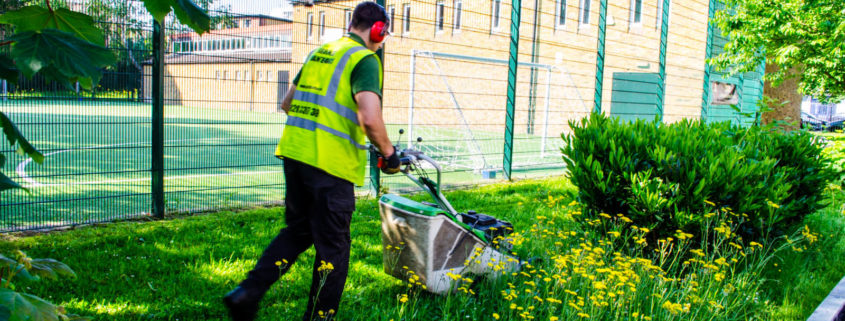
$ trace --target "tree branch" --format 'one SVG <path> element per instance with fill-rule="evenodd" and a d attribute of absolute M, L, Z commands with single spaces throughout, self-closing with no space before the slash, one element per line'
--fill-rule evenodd
<path fill-rule="evenodd" d="M 54 11 L 51 5 L 50 0 L 45 0 L 46 4 L 47 7 L 50 12 L 54 12 Z"/>
<path fill-rule="evenodd" d="M 0 47 L 12 44 L 14 42 L 10 40 L 11 41 L 6 41 L 0 42 Z"/>

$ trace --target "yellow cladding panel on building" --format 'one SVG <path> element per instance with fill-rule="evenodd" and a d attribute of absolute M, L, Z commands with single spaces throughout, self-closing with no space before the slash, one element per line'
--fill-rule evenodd
<path fill-rule="evenodd" d="M 509 57 L 511 2 L 461 0 L 399 1 L 388 0 L 386 6 L 393 18 L 393 34 L 386 47 L 384 103 L 387 123 L 407 124 L 410 116 L 412 76 L 414 76 L 414 123 L 461 127 L 466 122 L 474 127 L 495 131 L 504 131 L 507 84 L 507 64 L 461 59 L 434 58 L 417 54 L 412 74 L 412 50 L 436 52 L 506 61 Z M 554 134 L 567 131 L 567 121 L 582 117 L 592 110 L 595 87 L 599 10 L 599 0 L 592 0 L 588 23 L 582 23 L 584 0 L 565 0 L 565 10 L 560 10 L 559 1 L 545 0 L 523 1 L 520 35 L 519 61 L 555 66 L 550 75 L 542 68 L 519 67 L 518 74 L 515 123 L 519 132 L 532 132 L 541 127 Z M 169 64 L 166 69 L 168 74 L 167 101 L 194 106 L 276 112 L 280 99 L 278 81 L 258 80 L 256 70 L 273 71 L 272 77 L 278 78 L 278 71 L 287 71 L 290 79 L 297 73 L 307 55 L 321 44 L 344 35 L 353 8 L 359 1 L 318 2 L 315 6 L 295 5 L 293 19 L 291 63 L 268 63 Z M 669 121 L 700 116 L 707 23 L 707 0 L 676 1 L 671 4 L 666 64 L 665 120 Z M 659 64 L 660 24 L 659 0 L 643 0 L 639 22 L 633 22 L 632 0 L 609 0 L 602 102 L 603 112 L 610 112 L 614 73 L 657 73 Z M 499 16 L 494 15 L 496 3 L 500 3 Z M 149 84 L 145 81 L 145 93 L 149 93 Z M 406 8 L 410 8 L 410 17 L 405 17 Z M 461 8 L 458 22 L 458 3 Z M 463 119 L 457 112 L 460 107 Z"/>

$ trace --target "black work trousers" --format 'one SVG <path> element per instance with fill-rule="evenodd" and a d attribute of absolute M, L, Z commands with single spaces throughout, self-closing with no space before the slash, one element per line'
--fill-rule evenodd
<path fill-rule="evenodd" d="M 309 301 L 303 320 L 319 319 L 319 310 L 326 314 L 337 311 L 347 276 L 350 251 L 350 220 L 355 207 L 354 186 L 351 182 L 338 178 L 319 169 L 291 159 L 284 159 L 284 170 L 286 182 L 285 209 L 285 220 L 287 225 L 272 241 L 264 251 L 253 270 L 248 273 L 248 277 L 240 284 L 243 288 L 263 295 L 294 263 L 299 255 L 313 244 L 316 251 L 313 267 Z M 320 271 L 321 261 L 332 264 L 333 269 Z M 279 316 L 279 320 L 292 319 L 287 316 Z M 321 282 L 324 277 L 326 282 L 321 286 Z M 287 261 L 280 266 L 276 263 Z"/>

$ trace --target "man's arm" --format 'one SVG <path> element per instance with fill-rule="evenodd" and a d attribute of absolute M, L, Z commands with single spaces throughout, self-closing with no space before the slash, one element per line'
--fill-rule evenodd
<path fill-rule="evenodd" d="M 294 85 L 292 86 L 291 86 L 286 94 L 282 103 L 282 108 L 286 114 L 288 114 L 290 109 L 293 98 L 295 91 L 296 86 Z"/>
<path fill-rule="evenodd" d="M 369 139 L 378 149 L 383 156 L 391 156 L 395 151 L 388 137 L 387 131 L 383 119 L 381 109 L 381 99 L 376 93 L 369 91 L 362 91 L 355 94 L 355 99 L 358 105 L 358 115 L 359 121 Z"/>

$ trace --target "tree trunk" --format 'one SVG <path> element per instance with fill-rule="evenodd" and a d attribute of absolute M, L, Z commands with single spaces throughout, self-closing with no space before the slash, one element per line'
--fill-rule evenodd
<path fill-rule="evenodd" d="M 764 96 L 773 100 L 769 106 L 770 111 L 762 114 L 762 124 L 770 124 L 776 121 L 782 121 L 788 123 L 788 125 L 782 125 L 783 128 L 791 130 L 798 129 L 800 125 L 800 120 L 801 106 L 803 95 L 798 92 L 798 87 L 799 79 L 797 77 L 789 77 L 778 86 L 773 87 L 771 82 L 767 81 L 764 85 Z M 767 64 L 765 70 L 766 74 L 777 72 L 780 68 L 775 64 Z M 789 73 L 790 76 L 796 75 L 800 72 L 798 68 L 793 68 Z"/>

